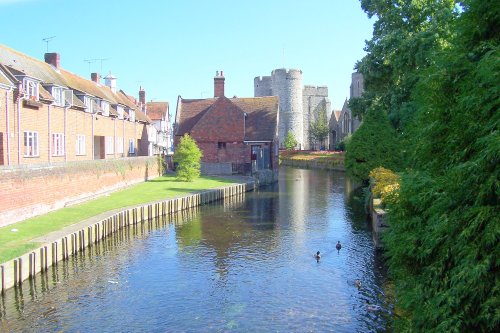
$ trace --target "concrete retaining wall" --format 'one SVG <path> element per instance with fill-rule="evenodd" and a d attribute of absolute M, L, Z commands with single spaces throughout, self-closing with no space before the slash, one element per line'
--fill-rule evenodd
<path fill-rule="evenodd" d="M 25 280 L 33 277 L 38 273 L 47 271 L 50 266 L 55 265 L 62 260 L 66 260 L 70 257 L 101 241 L 108 236 L 123 228 L 143 223 L 154 218 L 182 211 L 187 209 L 217 201 L 249 191 L 253 191 L 255 186 L 254 182 L 235 184 L 190 195 L 145 205 L 125 210 L 63 237 L 53 242 L 43 245 L 39 248 L 10 261 L 0 265 L 0 284 L 2 293 L 7 289 L 17 285 L 21 285 Z"/>

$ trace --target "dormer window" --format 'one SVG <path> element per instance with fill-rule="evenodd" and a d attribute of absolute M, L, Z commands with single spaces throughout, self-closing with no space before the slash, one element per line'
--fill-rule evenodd
<path fill-rule="evenodd" d="M 130 108 L 128 112 L 129 114 L 129 121 L 134 122 L 135 122 L 136 117 L 135 115 L 135 111 L 131 109 Z"/>
<path fill-rule="evenodd" d="M 117 106 L 118 119 L 124 119 L 124 111 L 123 107 L 122 107 L 118 105 Z"/>
<path fill-rule="evenodd" d="M 23 80 L 23 88 L 26 99 L 28 99 L 38 101 L 39 97 L 39 93 L 38 82 L 29 78 L 25 77 Z"/>
<path fill-rule="evenodd" d="M 84 101 L 83 101 L 86 107 L 86 112 L 91 113 L 95 112 L 94 111 L 93 106 L 93 98 L 89 96 L 84 96 Z"/>
<path fill-rule="evenodd" d="M 102 110 L 102 114 L 106 116 L 109 116 L 109 106 L 110 106 L 108 102 L 103 100 L 101 100 L 100 105 L 100 106 Z"/>
<path fill-rule="evenodd" d="M 51 90 L 51 93 L 54 98 L 54 104 L 58 106 L 63 106 L 65 105 L 64 96 L 64 92 L 63 88 L 53 86 Z"/>

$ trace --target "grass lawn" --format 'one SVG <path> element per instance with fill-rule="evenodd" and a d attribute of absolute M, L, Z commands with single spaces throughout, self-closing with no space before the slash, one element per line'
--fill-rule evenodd
<path fill-rule="evenodd" d="M 6 262 L 40 246 L 42 244 L 31 243 L 30 240 L 79 222 L 105 212 L 120 208 L 148 203 L 154 201 L 171 198 L 202 190 L 223 186 L 232 183 L 232 181 L 213 177 L 203 177 L 191 182 L 178 182 L 174 176 L 163 176 L 150 181 L 141 183 L 124 190 L 112 193 L 108 196 L 103 197 L 77 205 L 65 208 L 0 228 L 0 263 Z M 17 232 L 10 231 L 17 228 Z"/>

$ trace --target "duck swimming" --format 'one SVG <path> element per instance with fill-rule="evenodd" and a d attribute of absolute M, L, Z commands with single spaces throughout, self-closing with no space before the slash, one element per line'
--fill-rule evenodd
<path fill-rule="evenodd" d="M 338 241 L 337 245 L 336 243 L 336 248 L 339 252 L 342 247 L 340 243 L 340 241 Z"/>
<path fill-rule="evenodd" d="M 359 289 L 361 288 L 362 284 L 361 280 L 358 280 L 358 279 L 354 281 L 354 285 Z"/>
<path fill-rule="evenodd" d="M 318 260 L 321 258 L 320 251 L 317 251 L 316 255 L 315 253 L 315 258 Z"/>

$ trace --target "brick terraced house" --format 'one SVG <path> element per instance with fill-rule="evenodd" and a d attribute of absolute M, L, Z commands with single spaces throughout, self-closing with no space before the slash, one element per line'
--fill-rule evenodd
<path fill-rule="evenodd" d="M 185 99 L 178 97 L 175 122 L 174 145 L 178 144 L 181 137 L 187 133 L 195 140 L 203 153 L 201 170 L 203 174 L 244 174 L 248 175 L 263 170 L 270 170 L 276 173 L 278 168 L 278 136 L 277 132 L 279 101 L 277 96 L 250 98 L 228 98 L 224 96 L 224 83 L 225 79 L 222 71 L 217 73 L 214 79 L 214 98 L 202 99 Z"/>
<path fill-rule="evenodd" d="M 46 53 L 44 61 L 37 60 L 0 44 L 0 165 L 27 165 L 99 159 L 109 159 L 133 156 L 147 156 L 151 154 L 154 143 L 147 132 L 152 122 L 143 111 L 143 107 L 132 98 L 117 88 L 117 79 L 110 73 L 102 84 L 99 74 L 92 73 L 90 81 L 61 68 L 59 53 Z"/>

